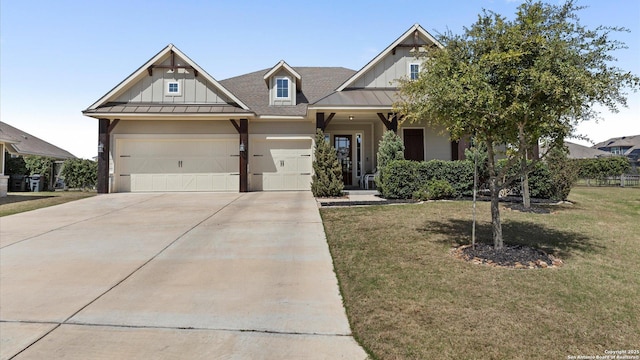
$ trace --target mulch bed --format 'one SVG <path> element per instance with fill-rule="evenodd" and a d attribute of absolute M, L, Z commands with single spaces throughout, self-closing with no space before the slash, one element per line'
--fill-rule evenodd
<path fill-rule="evenodd" d="M 459 259 L 477 264 L 482 264 L 495 267 L 502 267 L 520 269 L 551 268 L 562 266 L 563 262 L 559 259 L 538 249 L 527 246 L 519 245 L 505 245 L 503 249 L 497 250 L 491 245 L 487 244 L 479 243 L 475 245 L 475 249 L 470 245 L 465 245 L 452 249 L 453 256 Z"/>

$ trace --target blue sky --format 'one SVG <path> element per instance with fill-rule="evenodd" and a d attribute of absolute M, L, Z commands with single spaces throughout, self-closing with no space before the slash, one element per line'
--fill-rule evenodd
<path fill-rule="evenodd" d="M 358 70 L 416 22 L 434 35 L 448 29 L 457 34 L 474 22 L 484 7 L 511 18 L 520 1 L 509 0 L 389 1 L 288 1 L 245 1 L 163 0 L 59 1 L 0 0 L 0 116 L 3 121 L 85 158 L 95 157 L 97 150 L 97 120 L 83 116 L 80 112 L 102 96 L 168 44 L 172 43 L 218 80 L 270 67 L 283 59 L 293 66 L 340 66 Z M 615 38 L 625 42 L 630 49 L 617 52 L 618 66 L 640 75 L 640 0 L 581 0 L 578 4 L 590 7 L 578 13 L 582 22 L 591 27 L 599 25 L 623 26 L 631 30 L 630 34 L 614 34 Z M 629 93 L 629 107 L 617 114 L 603 113 L 604 121 L 584 123 L 578 131 L 597 142 L 616 136 L 640 134 L 640 94 Z"/>

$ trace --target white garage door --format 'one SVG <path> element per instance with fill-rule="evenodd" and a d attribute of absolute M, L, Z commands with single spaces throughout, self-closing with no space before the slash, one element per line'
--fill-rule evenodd
<path fill-rule="evenodd" d="M 222 138 L 220 139 L 121 139 L 117 141 L 117 153 L 116 166 L 118 170 L 117 175 L 117 192 L 185 191 L 239 191 L 239 171 L 238 142 L 237 138 Z"/>
<path fill-rule="evenodd" d="M 270 139 L 252 139 L 250 149 L 249 165 L 250 169 L 250 187 L 251 191 L 310 190 L 312 168 L 311 145 L 311 139 Z"/>

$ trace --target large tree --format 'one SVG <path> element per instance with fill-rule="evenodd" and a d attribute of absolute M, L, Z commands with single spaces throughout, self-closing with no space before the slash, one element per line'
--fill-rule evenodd
<path fill-rule="evenodd" d="M 493 237 L 495 249 L 504 247 L 498 202 L 500 189 L 512 179 L 505 178 L 511 167 L 517 166 L 525 175 L 538 161 L 526 162 L 527 154 L 542 139 L 552 148 L 561 144 L 564 138 L 574 133 L 576 125 L 597 115 L 593 105 L 601 104 L 616 112 L 619 105 L 626 106 L 626 89 L 636 91 L 640 82 L 639 78 L 613 65 L 615 50 L 625 48 L 624 44 L 611 38 L 612 33 L 628 30 L 615 27 L 601 27 L 589 29 L 580 23 L 577 12 L 582 9 L 571 0 L 559 6 L 529 0 L 519 6 L 515 19 L 511 20 L 490 11 L 483 11 L 476 22 L 460 36 L 447 32 L 439 37 L 443 47 L 434 47 L 424 54 L 424 65 L 418 79 L 401 81 L 400 90 L 401 100 L 395 104 L 396 110 L 405 116 L 405 121 L 423 121 L 444 126 L 454 140 L 472 136 L 487 147 Z M 505 148 L 506 165 L 499 168 L 496 161 Z"/>

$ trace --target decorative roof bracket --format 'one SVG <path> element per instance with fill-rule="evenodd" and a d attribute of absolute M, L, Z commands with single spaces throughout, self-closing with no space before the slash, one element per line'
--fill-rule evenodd
<path fill-rule="evenodd" d="M 176 65 L 175 62 L 175 54 L 173 50 L 170 51 L 171 55 L 171 64 L 169 65 L 150 65 L 147 69 L 149 76 L 153 76 L 153 70 L 154 68 L 165 69 L 171 69 L 173 72 L 177 69 L 188 69 L 193 71 L 196 78 L 198 76 L 198 72 L 194 67 L 187 65 Z"/>

